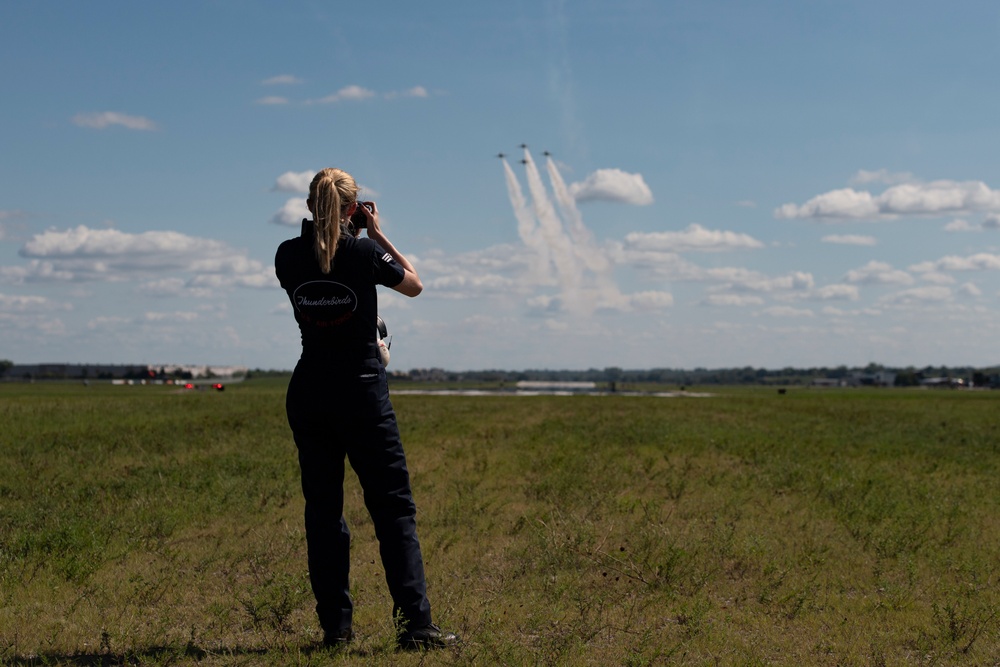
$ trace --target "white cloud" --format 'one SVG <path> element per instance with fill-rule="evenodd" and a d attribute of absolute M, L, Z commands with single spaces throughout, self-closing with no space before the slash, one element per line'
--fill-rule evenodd
<path fill-rule="evenodd" d="M 733 306 L 738 307 L 763 305 L 764 301 L 761 297 L 753 295 L 741 294 L 712 294 L 707 296 L 703 301 L 704 304 L 712 306 Z"/>
<path fill-rule="evenodd" d="M 196 312 L 186 311 L 176 311 L 172 312 L 147 312 L 143 314 L 142 319 L 147 322 L 191 322 L 197 320 L 199 316 Z"/>
<path fill-rule="evenodd" d="M 855 285 L 833 284 L 818 288 L 812 292 L 809 296 L 818 300 L 826 301 L 833 300 L 849 300 L 854 301 L 859 299 L 859 288 Z"/>
<path fill-rule="evenodd" d="M 154 231 L 132 234 L 115 229 L 91 229 L 83 225 L 63 231 L 50 230 L 34 236 L 24 244 L 18 254 L 31 260 L 25 267 L 4 267 L 0 272 L 0 277 L 16 282 L 67 281 L 139 281 L 145 276 L 177 271 L 191 273 L 224 274 L 234 276 L 233 283 L 248 286 L 260 278 L 253 277 L 269 270 L 258 261 L 249 259 L 244 252 L 217 240 L 190 236 L 173 231 Z M 139 290 L 163 290 L 177 285 L 173 283 L 145 283 Z"/>
<path fill-rule="evenodd" d="M 986 216 L 981 226 L 985 230 L 993 230 L 1000 229 L 1000 214 L 991 214 Z"/>
<path fill-rule="evenodd" d="M 116 331 L 129 323 L 129 319 L 121 316 L 98 316 L 89 320 L 86 325 L 89 330 L 103 330 Z"/>
<path fill-rule="evenodd" d="M 0 311 L 0 329 L 4 334 L 6 344 L 11 344 L 11 339 L 27 341 L 37 344 L 39 336 L 64 336 L 68 331 L 66 325 L 58 318 L 52 318 L 41 314 L 9 313 Z"/>
<path fill-rule="evenodd" d="M 861 268 L 852 270 L 846 274 L 845 279 L 848 283 L 855 283 L 869 285 L 889 284 L 904 285 L 912 284 L 915 280 L 911 275 L 904 271 L 896 269 L 886 263 L 873 260 Z"/>
<path fill-rule="evenodd" d="M 843 245 L 864 246 L 873 246 L 877 245 L 877 239 L 871 236 L 861 235 L 828 235 L 821 238 L 822 242 L 826 243 Z"/>
<path fill-rule="evenodd" d="M 508 293 L 516 286 L 513 280 L 494 274 L 475 275 L 461 274 L 454 274 L 430 279 L 426 284 L 427 289 L 444 298 L 472 298 L 476 295 L 483 295 L 489 293 Z"/>
<path fill-rule="evenodd" d="M 157 123 L 145 117 L 129 115 L 117 112 L 108 111 L 106 112 L 82 113 L 72 117 L 72 122 L 78 126 L 99 129 L 104 129 L 110 126 L 119 125 L 129 129 L 149 131 L 158 129 Z"/>
<path fill-rule="evenodd" d="M 424 279 L 425 294 L 444 299 L 473 299 L 489 295 L 500 296 L 528 294 L 541 286 L 529 278 L 530 258 L 513 246 L 501 245 L 480 250 L 452 255 L 437 253 L 422 258 L 408 255 Z"/>
<path fill-rule="evenodd" d="M 45 297 L 30 295 L 9 295 L 0 293 L 0 312 L 15 312 L 19 313 L 43 311 L 48 311 L 56 309 L 67 310 L 73 309 L 69 304 L 59 304 Z"/>
<path fill-rule="evenodd" d="M 952 296 L 952 292 L 950 288 L 942 286 L 929 286 L 925 287 L 918 287 L 905 290 L 881 298 L 879 303 L 904 305 L 946 301 Z"/>
<path fill-rule="evenodd" d="M 811 290 L 814 285 L 814 280 L 811 274 L 804 272 L 792 272 L 783 276 L 771 277 L 749 269 L 734 267 L 716 268 L 704 270 L 703 279 L 714 281 L 721 283 L 715 290 L 722 292 L 728 291 L 745 292 L 771 293 L 798 290 Z"/>
<path fill-rule="evenodd" d="M 739 267 L 717 267 L 705 268 L 684 259 L 675 253 L 653 250 L 647 248 L 637 249 L 612 241 L 608 254 L 617 265 L 650 272 L 660 279 L 675 281 L 710 283 L 714 293 L 744 293 L 748 292 L 773 293 L 812 290 L 815 278 L 808 272 L 794 271 L 784 275 L 772 276 L 750 269 Z"/>
<path fill-rule="evenodd" d="M 61 269 L 57 269 L 51 261 L 32 260 L 24 266 L 0 266 L 0 281 L 10 283 L 41 282 L 68 282 L 74 279 L 73 273 Z"/>
<path fill-rule="evenodd" d="M 276 180 L 275 184 L 272 188 L 272 191 L 301 193 L 306 195 L 309 191 L 310 183 L 317 172 L 313 170 L 298 172 L 288 171 L 280 175 Z"/>
<path fill-rule="evenodd" d="M 274 106 L 281 105 L 285 105 L 289 103 L 289 99 L 281 96 L 266 96 L 255 101 L 255 104 L 260 105 L 269 105 Z"/>
<path fill-rule="evenodd" d="M 158 280 L 144 282 L 137 287 L 137 291 L 155 297 L 169 297 L 176 296 L 182 293 L 186 282 L 180 278 L 172 277 Z"/>
<path fill-rule="evenodd" d="M 910 267 L 911 271 L 922 273 L 930 271 L 973 271 L 996 270 L 1000 269 L 1000 255 L 985 253 L 978 253 L 967 257 L 947 256 L 938 260 L 919 263 Z"/>
<path fill-rule="evenodd" d="M 975 231 L 980 228 L 970 223 L 964 219 L 955 219 L 944 226 L 944 230 L 948 232 L 962 232 Z"/>
<path fill-rule="evenodd" d="M 875 219 L 896 217 L 902 215 L 941 215 L 988 211 L 1000 211 L 1000 191 L 993 190 L 981 181 L 959 181 L 941 180 L 927 183 L 906 183 L 890 187 L 878 196 L 848 188 L 836 190 L 816 196 L 801 205 L 785 204 L 775 210 L 774 215 L 779 219 L 802 218 L 824 220 L 864 219 Z"/>
<path fill-rule="evenodd" d="M 351 85 L 340 89 L 335 93 L 326 96 L 318 100 L 318 103 L 324 104 L 337 103 L 347 101 L 362 101 L 376 96 L 375 92 L 357 85 Z"/>
<path fill-rule="evenodd" d="M 720 251 L 736 249 L 753 249 L 765 247 L 763 243 L 748 235 L 729 231 L 709 230 L 697 224 L 691 224 L 685 230 L 677 232 L 655 232 L 649 233 L 633 232 L 626 235 L 624 240 L 627 247 L 662 252 Z"/>
<path fill-rule="evenodd" d="M 957 281 L 954 277 L 946 273 L 935 271 L 926 271 L 919 276 L 921 280 L 928 283 L 940 285 L 950 285 L 956 283 Z"/>
<path fill-rule="evenodd" d="M 279 75 L 266 79 L 261 82 L 262 85 L 285 85 L 298 84 L 303 83 L 301 79 L 293 75 L 287 74 Z"/>
<path fill-rule="evenodd" d="M 871 193 L 845 188 L 818 195 L 800 206 L 791 203 L 782 205 L 774 213 L 775 217 L 780 219 L 803 218 L 861 218 L 876 217 L 878 213 L 878 208 Z"/>
<path fill-rule="evenodd" d="M 673 305 L 674 301 L 671 293 L 659 291 L 646 291 L 630 294 L 628 298 L 631 306 L 634 310 L 642 312 L 665 309 Z"/>
<path fill-rule="evenodd" d="M 390 92 L 385 94 L 384 97 L 388 99 L 392 99 L 397 97 L 410 98 L 428 98 L 430 95 L 426 88 L 422 86 L 415 86 L 411 88 L 400 92 Z"/>
<path fill-rule="evenodd" d="M 287 200 L 281 209 L 274 214 L 270 220 L 272 224 L 295 226 L 300 225 L 302 220 L 311 218 L 305 198 L 297 197 Z"/>
<path fill-rule="evenodd" d="M 958 292 L 970 296 L 980 296 L 982 292 L 974 283 L 968 282 L 963 284 L 958 288 Z"/>
<path fill-rule="evenodd" d="M 816 316 L 811 309 L 802 309 L 786 306 L 773 306 L 760 311 L 763 313 L 774 317 L 787 318 L 800 318 L 805 317 L 810 318 Z"/>
<path fill-rule="evenodd" d="M 571 184 L 569 188 L 570 193 L 576 201 L 599 200 L 605 200 L 642 206 L 653 204 L 653 196 L 641 174 L 630 174 L 618 169 L 601 169 L 588 176 L 583 182 Z"/>

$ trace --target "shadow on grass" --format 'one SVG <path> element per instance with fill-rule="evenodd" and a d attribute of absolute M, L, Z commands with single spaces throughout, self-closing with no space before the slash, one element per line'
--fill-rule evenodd
<path fill-rule="evenodd" d="M 31 655 L 5 655 L 0 651 L 0 663 L 14 667 L 38 667 L 54 665 L 70 665 L 78 667 L 114 667 L 140 665 L 166 660 L 168 664 L 173 660 L 182 659 L 192 659 L 198 661 L 209 660 L 213 658 L 248 657 L 256 656 L 263 657 L 273 654 L 275 658 L 295 652 L 295 648 L 219 648 L 210 650 L 191 645 L 183 648 L 173 647 L 154 647 L 121 653 L 109 652 L 84 652 L 67 654 L 51 653 L 43 653 Z M 369 656 L 372 652 L 356 646 L 337 648 L 326 647 L 320 644 L 310 644 L 299 648 L 299 652 L 304 655 L 319 654 L 343 654 L 360 657 Z"/>

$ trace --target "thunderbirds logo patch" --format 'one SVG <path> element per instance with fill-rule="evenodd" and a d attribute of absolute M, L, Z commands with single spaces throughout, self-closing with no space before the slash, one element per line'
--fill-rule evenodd
<path fill-rule="evenodd" d="M 300 319 L 317 326 L 335 326 L 341 324 L 352 316 L 358 305 L 358 300 L 354 291 L 344 284 L 331 281 L 311 281 L 301 285 L 292 293 L 292 300 Z"/>

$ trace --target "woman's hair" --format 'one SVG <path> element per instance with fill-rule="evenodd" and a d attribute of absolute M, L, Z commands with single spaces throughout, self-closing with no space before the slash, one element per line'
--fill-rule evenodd
<path fill-rule="evenodd" d="M 315 235 L 314 248 L 322 273 L 329 273 L 340 237 L 341 225 L 346 209 L 356 202 L 359 189 L 353 177 L 345 171 L 334 168 L 325 168 L 315 175 L 310 185 L 309 198 L 314 217 Z"/>

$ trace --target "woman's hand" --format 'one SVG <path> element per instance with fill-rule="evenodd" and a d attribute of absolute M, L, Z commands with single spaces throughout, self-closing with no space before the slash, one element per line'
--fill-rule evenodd
<path fill-rule="evenodd" d="M 372 237 L 373 233 L 381 235 L 381 231 L 377 206 L 373 200 L 368 202 L 359 202 L 359 207 L 363 212 L 366 217 L 367 221 L 366 229 L 369 237 Z M 368 209 L 370 205 L 371 210 Z"/>
<path fill-rule="evenodd" d="M 367 219 L 367 231 L 368 237 L 375 241 L 395 259 L 404 268 L 404 279 L 397 285 L 393 289 L 409 297 L 417 296 L 423 289 L 422 283 L 414 267 L 405 256 L 396 249 L 381 230 L 377 205 L 373 202 L 366 202 L 357 204 L 363 209 Z M 372 206 L 370 212 L 364 204 Z"/>

